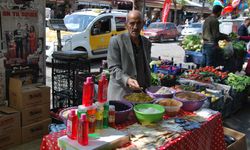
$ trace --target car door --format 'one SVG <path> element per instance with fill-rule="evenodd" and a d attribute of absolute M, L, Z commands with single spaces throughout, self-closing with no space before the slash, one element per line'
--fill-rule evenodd
<path fill-rule="evenodd" d="M 90 36 L 90 46 L 93 54 L 99 54 L 106 53 L 110 40 L 110 39 L 112 35 L 112 26 L 111 22 L 112 16 L 106 16 L 96 20 L 91 29 Z"/>
<path fill-rule="evenodd" d="M 171 29 L 170 24 L 166 24 L 166 28 L 165 33 L 166 31 L 166 38 L 165 36 L 166 39 L 171 38 Z"/>

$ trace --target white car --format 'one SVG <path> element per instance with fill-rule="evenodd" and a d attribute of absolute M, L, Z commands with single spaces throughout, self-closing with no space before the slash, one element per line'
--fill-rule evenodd
<path fill-rule="evenodd" d="M 181 32 L 182 37 L 183 36 L 190 35 L 197 35 L 198 33 L 198 35 L 202 34 L 202 24 L 200 23 L 193 23 L 183 29 Z"/>
<path fill-rule="evenodd" d="M 61 31 L 61 37 L 62 51 L 68 51 L 72 50 L 83 51 L 87 52 L 89 59 L 100 58 L 107 56 L 107 51 L 108 47 L 111 37 L 123 33 L 127 31 L 125 27 L 127 12 L 119 10 L 113 10 L 110 12 L 105 10 L 99 9 L 85 9 L 80 11 L 73 13 L 69 15 L 66 15 L 63 21 L 68 30 L 66 31 Z M 53 30 L 46 28 L 46 62 L 51 62 L 53 52 L 57 50 L 57 32 Z"/>

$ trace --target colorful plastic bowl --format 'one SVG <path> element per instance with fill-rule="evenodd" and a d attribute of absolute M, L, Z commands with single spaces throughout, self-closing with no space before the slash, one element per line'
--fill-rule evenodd
<path fill-rule="evenodd" d="M 203 94 L 195 92 L 187 91 L 181 91 L 174 94 L 174 99 L 175 99 L 182 102 L 183 104 L 182 109 L 186 111 L 195 111 L 201 108 L 201 107 L 204 103 L 206 99 L 207 101 L 207 97 Z M 198 100 L 197 99 L 189 100 L 182 98 L 177 97 L 177 96 L 179 93 L 186 94 L 193 93 L 197 94 L 202 97 L 204 98 Z"/>
<path fill-rule="evenodd" d="M 134 106 L 134 110 L 136 117 L 140 123 L 145 124 L 155 123 L 161 121 L 163 117 L 165 110 L 166 109 L 162 106 L 157 104 L 139 104 Z M 158 110 L 156 111 L 160 111 L 157 113 L 148 113 L 142 112 L 142 109 L 149 109 L 147 108 Z"/>
<path fill-rule="evenodd" d="M 179 113 L 180 109 L 183 105 L 184 104 L 180 101 L 172 99 L 163 98 L 156 100 L 156 102 L 155 103 L 163 106 L 164 107 L 165 107 L 166 114 L 171 117 L 174 116 L 175 116 Z"/>
<path fill-rule="evenodd" d="M 161 94 L 156 93 L 158 90 L 162 88 L 164 86 L 152 86 L 148 88 L 147 87 L 146 92 L 150 97 L 155 98 L 172 98 L 175 92 L 175 91 L 167 87 L 164 87 L 165 88 L 169 91 L 169 93 Z"/>

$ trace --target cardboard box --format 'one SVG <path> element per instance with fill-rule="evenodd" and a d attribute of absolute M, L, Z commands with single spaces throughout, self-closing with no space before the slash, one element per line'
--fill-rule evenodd
<path fill-rule="evenodd" d="M 229 150 L 247 150 L 246 137 L 246 135 L 242 133 L 232 129 L 224 127 L 224 134 L 227 135 L 234 137 L 237 140 L 226 148 Z"/>
<path fill-rule="evenodd" d="M 12 108 L 4 106 L 2 107 L 0 107 L 0 148 L 1 150 L 9 148 L 13 146 L 18 145 L 21 143 L 21 136 L 20 117 L 20 113 L 16 110 Z"/>
<path fill-rule="evenodd" d="M 40 105 L 32 107 L 27 108 L 22 110 L 21 113 L 21 120 L 22 124 L 21 125 L 23 126 L 31 124 L 37 122 L 44 120 L 48 118 L 49 118 L 50 114 L 49 116 L 50 108 L 50 104 L 48 103 L 46 104 Z"/>
<path fill-rule="evenodd" d="M 0 137 L 0 149 L 3 150 L 10 148 L 17 145 L 21 144 L 21 127 L 18 127 L 13 129 L 12 128 L 11 132 L 1 132 Z"/>
<path fill-rule="evenodd" d="M 48 126 L 51 122 L 51 120 L 49 117 L 48 119 L 35 123 L 25 126 L 22 127 L 22 143 L 28 142 L 34 140 L 43 136 L 47 134 L 48 134 Z"/>
<path fill-rule="evenodd" d="M 7 132 L 12 130 L 21 126 L 20 123 L 20 112 L 19 112 L 16 110 L 12 108 L 4 106 L 0 107 L 0 133 Z"/>
<path fill-rule="evenodd" d="M 22 80 L 17 78 L 10 78 L 9 85 L 9 106 L 10 106 L 19 110 L 37 105 L 42 104 L 50 103 L 50 87 L 41 85 L 33 84 L 23 84 Z"/>

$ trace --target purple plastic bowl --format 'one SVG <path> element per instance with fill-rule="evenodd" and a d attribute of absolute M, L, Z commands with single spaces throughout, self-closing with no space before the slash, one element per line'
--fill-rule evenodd
<path fill-rule="evenodd" d="M 174 99 L 175 99 L 182 102 L 183 104 L 182 109 L 186 111 L 193 111 L 197 110 L 203 105 L 205 100 L 207 100 L 207 97 L 203 94 L 199 93 L 195 93 L 200 95 L 205 97 L 201 100 L 189 100 L 183 99 L 176 97 L 176 94 L 185 92 L 186 93 L 190 93 L 190 91 L 181 91 L 174 94 Z"/>
<path fill-rule="evenodd" d="M 133 108 L 133 105 L 131 103 L 124 101 L 120 101 L 110 100 L 109 103 L 109 105 L 114 105 L 115 107 L 116 112 L 115 113 L 115 122 L 116 124 L 120 124 L 126 121 L 127 120 L 129 115 Z"/>
<path fill-rule="evenodd" d="M 172 98 L 175 92 L 175 91 L 169 88 L 168 88 L 170 92 L 171 90 L 171 94 L 157 94 L 156 92 L 161 88 L 163 87 L 161 86 L 152 86 L 148 88 L 147 87 L 146 92 L 150 97 L 155 98 Z"/>

